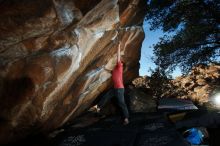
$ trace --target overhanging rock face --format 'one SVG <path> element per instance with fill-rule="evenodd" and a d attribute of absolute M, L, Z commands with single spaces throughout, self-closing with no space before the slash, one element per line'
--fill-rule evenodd
<path fill-rule="evenodd" d="M 22 138 L 33 132 L 39 132 L 51 130 L 61 126 L 87 109 L 99 94 L 112 85 L 111 80 L 111 74 L 108 70 L 113 68 L 116 62 L 117 43 L 115 42 L 119 35 L 122 43 L 122 58 L 126 65 L 124 73 L 124 81 L 128 82 L 138 75 L 140 53 L 140 49 L 144 36 L 142 27 L 140 26 L 143 20 L 146 7 L 145 0 L 66 0 L 13 0 L 9 1 L 5 0 L 1 0 L 0 3 L 0 98 L 0 143 L 7 143 L 14 140 Z"/>

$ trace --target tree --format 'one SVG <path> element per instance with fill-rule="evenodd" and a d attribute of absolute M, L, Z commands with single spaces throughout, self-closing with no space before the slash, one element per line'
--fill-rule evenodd
<path fill-rule="evenodd" d="M 151 70 L 152 74 L 151 75 L 149 84 L 150 88 L 151 89 L 153 93 L 153 97 L 158 99 L 163 96 L 161 95 L 166 92 L 169 88 L 170 83 L 170 79 L 171 77 L 166 75 L 165 72 L 158 67 L 154 70 Z"/>
<path fill-rule="evenodd" d="M 167 34 L 162 37 L 158 43 L 154 45 L 154 52 L 156 56 L 155 61 L 156 65 L 160 66 L 160 68 L 168 71 L 172 71 L 178 65 L 184 73 L 187 73 L 194 65 L 202 63 L 207 64 L 215 61 L 220 55 L 220 0 L 150 0 L 148 3 L 149 11 L 146 16 L 146 20 L 150 22 L 151 30 L 154 30 L 160 28 Z M 175 35 L 170 35 L 170 32 L 175 32 Z"/>

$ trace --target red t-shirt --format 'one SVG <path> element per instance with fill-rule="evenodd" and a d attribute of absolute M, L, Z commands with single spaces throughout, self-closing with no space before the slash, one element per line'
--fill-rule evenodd
<path fill-rule="evenodd" d="M 119 61 L 115 67 L 112 72 L 112 79 L 114 84 L 114 88 L 124 88 L 123 81 L 123 66 L 122 62 Z"/>

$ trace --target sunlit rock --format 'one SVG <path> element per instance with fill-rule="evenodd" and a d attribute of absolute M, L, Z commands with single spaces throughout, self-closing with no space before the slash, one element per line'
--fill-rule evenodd
<path fill-rule="evenodd" d="M 201 65 L 199 65 L 193 68 L 189 75 L 177 78 L 173 80 L 172 81 L 172 88 L 175 88 L 175 90 L 171 89 L 162 95 L 167 97 L 170 96 L 180 98 L 191 99 L 201 104 L 202 104 L 211 100 L 213 94 L 215 94 L 216 90 L 219 90 L 220 84 L 220 66 L 216 64 L 211 64 L 207 66 Z"/>

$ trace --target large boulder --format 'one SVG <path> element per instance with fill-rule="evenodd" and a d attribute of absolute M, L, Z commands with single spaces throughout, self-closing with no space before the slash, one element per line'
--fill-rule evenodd
<path fill-rule="evenodd" d="M 129 95 L 129 101 L 130 101 L 128 105 L 129 105 L 130 109 L 131 114 L 132 113 L 139 112 L 149 113 L 156 112 L 157 108 L 157 102 L 155 98 L 154 99 L 151 92 L 147 92 L 147 90 L 143 90 L 142 88 L 135 88 L 131 90 L 128 95 Z"/>
<path fill-rule="evenodd" d="M 117 39 L 121 39 L 122 45 L 121 54 L 126 67 L 124 73 L 125 82 L 129 82 L 138 75 L 140 52 L 141 44 L 144 38 L 144 33 L 141 26 L 146 10 L 146 0 L 140 0 L 55 0 L 1 0 L 0 3 L 0 98 L 0 143 L 7 143 L 25 137 L 30 134 L 49 131 L 59 127 L 75 118 L 85 110 L 89 108 L 98 95 L 112 85 L 110 71 L 116 63 Z"/>

